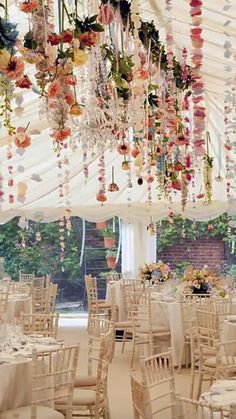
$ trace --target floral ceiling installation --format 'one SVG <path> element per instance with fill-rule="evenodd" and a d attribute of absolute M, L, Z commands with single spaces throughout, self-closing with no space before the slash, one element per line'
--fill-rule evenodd
<path fill-rule="evenodd" d="M 202 167 L 202 180 L 205 192 L 195 194 L 198 199 L 205 199 L 205 203 L 211 203 L 212 168 L 213 160 L 209 155 L 209 146 L 205 152 L 205 113 L 203 87 L 201 75 L 203 37 L 201 28 L 202 18 L 202 0 L 190 0 L 190 12 L 192 20 L 191 36 L 192 44 L 191 59 L 193 67 L 187 66 L 188 52 L 183 44 L 181 64 L 174 55 L 174 38 L 171 31 L 166 35 L 166 46 L 160 40 L 159 31 L 153 21 L 142 21 L 139 0 L 100 0 L 98 13 L 93 14 L 88 2 L 81 13 L 80 3 L 61 0 L 56 3 L 52 0 L 27 0 L 18 2 L 19 13 L 28 15 L 28 29 L 19 40 L 16 26 L 8 18 L 7 10 L 2 6 L 3 15 L 0 19 L 0 78 L 1 118 L 10 136 L 14 134 L 14 144 L 22 152 L 31 145 L 31 139 L 26 127 L 13 127 L 11 123 L 12 99 L 16 89 L 33 89 L 38 91 L 41 117 L 47 119 L 54 148 L 58 157 L 58 167 L 62 168 L 61 154 L 70 148 L 75 152 L 82 147 L 84 178 L 89 181 L 89 160 L 98 154 L 98 185 L 96 199 L 103 204 L 109 200 L 109 193 L 118 192 L 124 185 L 115 184 L 115 174 L 113 168 L 111 182 L 106 170 L 105 150 L 110 150 L 120 156 L 121 161 L 120 170 L 127 172 L 127 190 L 131 189 L 134 182 L 141 186 L 146 184 L 147 202 L 151 205 L 154 192 L 161 199 L 166 199 L 170 206 L 174 195 L 179 194 L 183 211 L 194 183 L 196 170 Z M 23 201 L 27 190 L 27 185 L 19 185 L 18 194 Z M 9 163 L 9 183 L 13 184 L 13 169 Z M 64 183 L 60 180 L 59 191 L 63 198 Z M 9 143 L 8 156 L 9 160 L 13 150 L 13 144 Z M 25 72 L 26 67 L 33 76 L 32 81 Z M 171 11 L 171 2 L 167 1 L 167 10 Z M 64 176 L 67 189 L 69 175 Z"/>

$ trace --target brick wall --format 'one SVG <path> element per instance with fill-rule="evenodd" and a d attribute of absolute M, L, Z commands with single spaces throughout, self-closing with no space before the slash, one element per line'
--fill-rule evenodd
<path fill-rule="evenodd" d="M 224 243 L 222 238 L 210 238 L 202 237 L 195 241 L 187 240 L 189 239 L 182 240 L 177 244 L 173 246 L 168 248 L 163 252 L 157 252 L 157 260 L 159 259 L 169 263 L 172 268 L 175 268 L 176 264 L 186 261 L 190 262 L 193 267 L 198 268 L 202 268 L 205 263 L 210 269 L 215 270 L 222 264 L 227 261 L 227 254 Z"/>

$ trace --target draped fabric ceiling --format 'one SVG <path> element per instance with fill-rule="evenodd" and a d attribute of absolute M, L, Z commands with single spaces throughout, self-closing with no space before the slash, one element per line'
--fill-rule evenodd
<path fill-rule="evenodd" d="M 30 131 L 32 135 L 32 145 L 22 155 L 14 153 L 13 162 L 15 185 L 19 182 L 26 182 L 28 187 L 25 201 L 17 200 L 17 191 L 15 202 L 11 205 L 6 198 L 0 205 L 0 222 L 4 223 L 16 216 L 20 216 L 37 221 L 51 221 L 60 218 L 64 213 L 67 206 L 71 207 L 71 214 L 76 215 L 91 221 L 104 220 L 116 215 L 120 217 L 125 221 L 140 221 L 151 216 L 158 220 L 167 216 L 169 208 L 167 203 L 163 201 L 158 201 L 154 189 L 152 206 L 146 203 L 147 195 L 147 185 L 138 186 L 135 180 L 131 189 L 127 190 L 127 172 L 120 170 L 122 158 L 107 150 L 106 155 L 106 176 L 111 177 L 111 167 L 115 166 L 116 182 L 120 188 L 119 192 L 109 193 L 107 202 L 102 205 L 96 201 L 96 194 L 98 189 L 97 172 L 97 156 L 91 156 L 89 167 L 89 178 L 86 184 L 83 176 L 82 153 L 80 146 L 65 152 L 66 161 L 62 170 L 58 169 L 56 154 L 53 150 L 52 142 L 49 136 L 49 129 L 46 120 L 39 117 L 39 96 L 33 92 L 25 92 L 23 105 L 24 111 L 22 115 L 14 117 L 14 123 L 25 127 L 30 121 Z M 236 21 L 236 3 L 232 2 L 230 11 L 223 10 L 226 1 L 220 0 L 213 2 L 209 0 L 203 0 L 203 14 L 204 42 L 203 76 L 206 92 L 207 128 L 211 135 L 210 153 L 214 158 L 214 178 L 220 175 L 223 178 L 221 182 L 213 181 L 213 203 L 207 206 L 200 201 L 193 204 L 190 194 L 188 203 L 184 215 L 189 218 L 201 220 L 215 217 L 225 211 L 236 213 L 235 196 L 233 179 L 230 199 L 226 198 L 225 175 L 224 130 L 224 97 L 225 81 L 229 75 L 225 69 L 225 65 L 231 64 L 235 74 L 236 64 Z M 172 27 L 175 44 L 175 54 L 181 61 L 181 51 L 184 45 L 191 52 L 189 2 L 184 0 L 172 0 Z M 169 16 L 166 10 L 164 0 L 150 0 L 140 2 L 143 17 L 148 20 L 154 20 L 164 38 Z M 7 168 L 8 163 L 6 157 L 7 142 L 12 141 L 4 135 L 4 130 L 0 128 L 0 173 L 3 177 L 5 196 L 8 192 L 6 184 Z M 69 181 L 69 195 L 63 198 L 59 198 L 58 185 L 65 174 L 66 170 Z M 25 17 L 18 14 L 16 6 L 12 5 L 10 9 L 11 20 L 19 24 L 20 29 L 25 28 L 26 21 L 19 21 Z M 224 59 L 224 43 L 227 38 L 232 44 L 232 56 L 228 59 Z M 171 209 L 177 213 L 182 211 L 178 192 L 173 197 L 173 203 Z M 196 183 L 195 194 L 200 192 L 201 186 Z M 224 24 L 231 19 L 231 25 Z"/>

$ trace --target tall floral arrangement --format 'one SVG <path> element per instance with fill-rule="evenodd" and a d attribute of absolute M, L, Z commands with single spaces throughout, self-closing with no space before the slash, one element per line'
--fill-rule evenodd
<path fill-rule="evenodd" d="M 184 275 L 183 280 L 185 287 L 190 288 L 191 292 L 198 294 L 202 294 L 201 293 L 205 294 L 209 293 L 212 289 L 212 288 L 217 287 L 219 286 L 221 281 L 220 278 L 206 267 L 204 267 L 204 268 L 200 270 L 194 269 L 188 269 L 188 270 Z"/>
<path fill-rule="evenodd" d="M 169 279 L 171 274 L 171 270 L 169 266 L 163 262 L 161 261 L 156 262 L 158 263 L 154 263 L 146 264 L 142 267 L 139 268 L 139 272 L 140 276 L 143 280 L 146 280 L 154 282 L 164 282 Z"/>

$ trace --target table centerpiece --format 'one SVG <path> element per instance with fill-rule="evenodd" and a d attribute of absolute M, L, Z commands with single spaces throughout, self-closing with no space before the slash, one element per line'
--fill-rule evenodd
<path fill-rule="evenodd" d="M 157 283 L 164 282 L 170 278 L 171 274 L 171 270 L 169 266 L 160 260 L 156 263 L 152 263 L 146 264 L 143 266 L 139 268 L 139 273 L 142 280 L 148 281 L 148 282 L 153 284 Z"/>
<path fill-rule="evenodd" d="M 183 283 L 184 281 L 185 288 L 189 289 L 193 294 L 210 294 L 213 288 L 218 287 L 220 287 L 219 286 L 221 282 L 220 278 L 213 272 L 208 269 L 208 267 L 204 267 L 203 269 L 195 269 L 191 268 L 186 272 L 185 273 L 183 277 Z"/>

